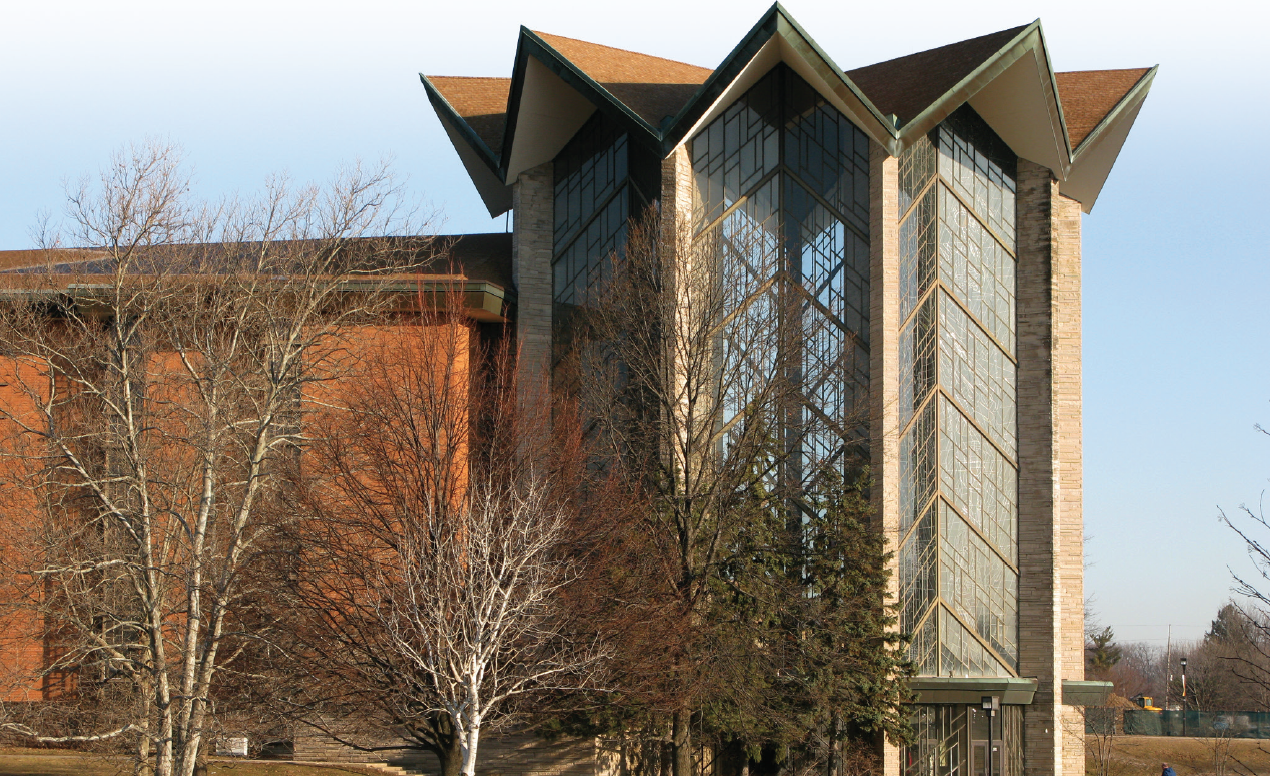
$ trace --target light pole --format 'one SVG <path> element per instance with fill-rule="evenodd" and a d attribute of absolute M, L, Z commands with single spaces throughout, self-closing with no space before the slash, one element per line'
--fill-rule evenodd
<path fill-rule="evenodd" d="M 982 708 L 987 712 L 988 716 L 987 768 L 986 776 L 994 776 L 993 765 L 993 744 L 994 740 L 993 729 L 993 721 L 996 711 L 999 707 L 999 696 L 981 696 L 981 702 Z"/>
<path fill-rule="evenodd" d="M 1186 694 L 1187 690 L 1186 683 L 1186 674 L 1187 658 L 1183 656 L 1180 660 L 1182 685 L 1182 690 L 1183 736 L 1186 737 Z"/>

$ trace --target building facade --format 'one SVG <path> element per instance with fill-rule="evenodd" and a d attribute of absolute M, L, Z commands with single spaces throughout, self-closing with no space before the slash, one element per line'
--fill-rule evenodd
<path fill-rule="evenodd" d="M 629 221 L 652 206 L 690 240 L 722 251 L 722 278 L 741 318 L 777 287 L 799 301 L 797 314 L 818 321 L 798 351 L 802 405 L 793 410 L 805 431 L 791 460 L 794 477 L 837 464 L 851 449 L 868 451 L 878 523 L 895 552 L 894 591 L 914 663 L 916 743 L 885 755 L 887 776 L 983 775 L 990 755 L 994 772 L 1010 776 L 1084 773 L 1083 724 L 1077 708 L 1102 691 L 1084 680 L 1081 483 L 1080 224 L 1093 207 L 1150 87 L 1155 68 L 1054 73 L 1039 22 L 844 72 L 779 4 L 770 9 L 714 70 L 523 29 L 510 79 L 421 76 L 428 96 L 492 216 L 512 212 L 516 330 L 528 379 L 550 381 L 553 341 L 604 277 L 609 256 L 622 249 Z"/>

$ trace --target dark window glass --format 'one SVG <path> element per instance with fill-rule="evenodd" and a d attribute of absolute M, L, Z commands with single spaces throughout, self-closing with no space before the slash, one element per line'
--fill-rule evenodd
<path fill-rule="evenodd" d="M 756 326 L 798 327 L 798 369 L 803 405 L 789 410 L 781 420 L 785 439 L 797 439 L 786 480 L 805 483 L 824 467 L 839 467 L 848 447 L 865 445 L 864 399 L 869 377 L 869 147 L 867 137 L 783 63 L 772 69 L 690 141 L 689 151 L 693 166 L 693 220 L 699 246 L 718 251 L 722 265 L 720 272 L 734 313 L 723 335 L 724 358 L 752 365 L 757 379 L 767 380 L 775 362 L 769 353 L 759 358 L 750 346 Z M 728 404 L 730 411 L 740 413 L 746 405 L 746 381 L 741 380 Z"/>
<path fill-rule="evenodd" d="M 901 529 L 907 532 L 917 519 L 934 521 L 930 541 L 935 547 L 938 596 L 928 601 L 914 593 L 902 602 L 905 627 L 916 628 L 910 653 L 924 674 L 1008 676 L 1018 663 L 1018 499 L 1015 337 L 1015 156 L 968 106 L 961 108 L 899 158 L 900 228 L 900 305 Z M 900 566 L 900 591 L 922 589 L 932 571 L 914 560 Z M 901 546 L 901 557 L 916 557 L 918 547 Z M 914 528 L 908 536 L 927 536 Z"/>
<path fill-rule="evenodd" d="M 587 293 L 605 276 L 612 252 L 620 250 L 624 242 L 627 221 L 632 214 L 632 204 L 628 186 L 630 149 L 627 136 L 617 124 L 600 111 L 596 111 L 554 160 L 554 195 L 553 286 L 555 302 L 570 305 L 584 304 Z"/>
<path fill-rule="evenodd" d="M 956 705 L 916 705 L 912 707 L 913 742 L 901 749 L 900 776 L 1023 776 L 1023 711 L 1021 706 L 1004 705 L 997 711 L 990 729 L 988 713 L 976 706 Z M 995 744 L 992 757 L 992 774 L 987 768 L 989 744 Z"/>

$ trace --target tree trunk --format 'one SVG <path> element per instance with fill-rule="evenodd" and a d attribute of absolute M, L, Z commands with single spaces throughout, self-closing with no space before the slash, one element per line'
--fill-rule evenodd
<path fill-rule="evenodd" d="M 681 710 L 674 713 L 672 726 L 672 776 L 693 776 L 690 727 L 691 717 L 689 712 Z"/>
<path fill-rule="evenodd" d="M 828 745 L 827 750 L 825 776 L 838 776 L 842 748 L 841 725 L 841 717 L 836 711 L 831 717 L 828 733 Z"/>
<path fill-rule="evenodd" d="M 461 776 L 462 760 L 462 748 L 458 734 L 449 736 L 449 740 L 444 749 L 439 749 L 435 751 L 438 757 L 441 772 L 440 776 Z"/>
<path fill-rule="evenodd" d="M 463 734 L 464 743 L 463 750 L 463 761 L 462 776 L 475 776 L 476 760 L 478 753 L 481 719 L 479 713 L 473 712 L 470 717 L 468 728 Z"/>
<path fill-rule="evenodd" d="M 151 750 L 148 723 L 137 737 L 136 754 L 137 761 L 135 772 L 136 776 L 153 776 L 154 772 L 153 766 L 151 762 Z"/>

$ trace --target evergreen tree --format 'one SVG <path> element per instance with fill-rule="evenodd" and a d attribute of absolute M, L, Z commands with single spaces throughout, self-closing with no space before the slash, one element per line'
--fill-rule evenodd
<path fill-rule="evenodd" d="M 1122 655 L 1122 648 L 1115 643 L 1113 629 L 1108 626 L 1098 633 L 1090 636 L 1090 643 L 1087 647 L 1089 668 L 1097 675 L 1102 675 L 1120 662 Z"/>

